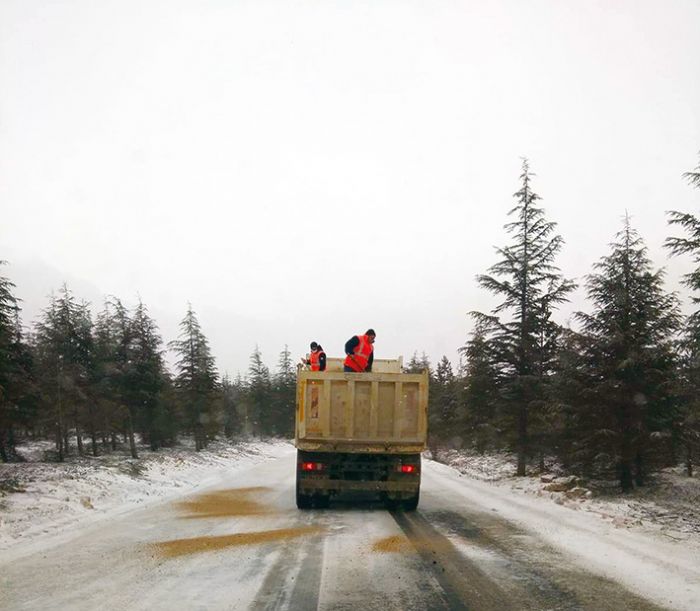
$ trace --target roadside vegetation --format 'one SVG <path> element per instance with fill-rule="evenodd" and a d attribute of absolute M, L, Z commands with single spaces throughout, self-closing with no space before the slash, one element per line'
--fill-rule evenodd
<path fill-rule="evenodd" d="M 534 469 L 543 473 L 554 460 L 566 473 L 599 480 L 616 480 L 621 491 L 628 492 L 648 483 L 651 475 L 665 468 L 683 465 L 686 475 L 692 477 L 700 448 L 700 314 L 682 315 L 679 297 L 664 288 L 664 271 L 653 267 L 643 240 L 626 213 L 607 253 L 603 253 L 583 281 L 590 308 L 577 313 L 571 326 L 561 326 L 552 319 L 557 307 L 567 300 L 575 285 L 556 267 L 556 256 L 564 244 L 553 222 L 547 220 L 532 185 L 533 174 L 524 160 L 514 207 L 504 228 L 511 241 L 497 249 L 497 261 L 476 281 L 501 300 L 490 313 L 472 312 L 473 331 L 460 351 L 462 358 L 456 371 L 444 356 L 434 368 L 425 355 L 410 359 L 408 370 L 431 369 L 430 447 L 434 458 L 446 450 L 463 449 L 469 452 L 512 452 L 518 476 Z M 683 234 L 666 240 L 670 256 L 690 256 L 696 265 L 700 265 L 700 219 L 687 212 L 668 212 L 669 225 Z M 685 278 L 693 305 L 700 302 L 700 266 Z M 700 188 L 700 167 L 683 175 L 692 187 Z"/>
<path fill-rule="evenodd" d="M 61 463 L 69 456 L 102 455 L 127 448 L 131 458 L 139 459 L 139 444 L 145 444 L 153 451 L 176 444 L 180 436 L 191 436 L 197 451 L 204 449 L 214 438 L 293 436 L 294 419 L 295 371 L 286 345 L 280 356 L 278 371 L 271 373 L 257 348 L 251 356 L 248 377 L 233 379 L 219 374 L 206 337 L 190 305 L 181 323 L 179 336 L 168 344 L 175 356 L 174 372 L 165 365 L 166 346 L 145 304 L 140 302 L 130 310 L 117 297 L 109 297 L 94 320 L 88 303 L 78 300 L 65 284 L 52 298 L 35 325 L 27 331 L 20 320 L 20 303 L 14 295 L 14 284 L 0 275 L 0 458 L 4 463 L 23 460 L 16 449 L 20 441 L 53 439 L 53 450 L 45 456 Z"/>
<path fill-rule="evenodd" d="M 539 202 L 528 161 L 524 161 L 514 204 L 505 227 L 506 244 L 496 249 L 496 262 L 476 279 L 479 287 L 496 295 L 498 303 L 491 312 L 471 312 L 472 332 L 459 351 L 462 357 L 456 368 L 444 355 L 434 366 L 426 355 L 413 354 L 405 371 L 430 370 L 430 447 L 434 457 L 451 450 L 512 452 L 515 472 L 521 476 L 555 462 L 567 473 L 582 477 L 615 480 L 623 492 L 645 485 L 656 471 L 680 465 L 692 477 L 700 446 L 700 314 L 682 315 L 680 297 L 664 288 L 664 270 L 655 268 L 629 216 L 625 215 L 610 244 L 581 283 L 587 291 L 589 308 L 577 313 L 570 327 L 555 323 L 556 311 L 578 285 L 557 267 L 556 259 L 565 242 Z M 139 442 L 154 450 L 175 444 L 180 435 L 190 436 L 198 452 L 218 437 L 294 435 L 295 368 L 286 345 L 272 373 L 256 347 L 246 377 L 221 375 L 194 310 L 189 306 L 180 326 L 180 334 L 166 345 L 145 303 L 128 308 L 116 297 L 108 298 L 97 315 L 64 284 L 30 328 L 24 326 L 14 284 L 0 274 L 0 458 L 4 463 L 23 459 L 16 450 L 19 440 L 52 440 L 51 459 L 61 462 L 68 456 L 101 455 L 127 448 L 131 459 L 139 458 Z M 687 212 L 668 212 L 671 235 L 665 243 L 670 256 L 688 256 L 698 267 L 684 279 L 692 304 L 700 303 L 700 219 Z M 700 167 L 684 175 L 691 188 L 700 188 Z M 165 363 L 166 347 L 176 356 L 172 372 Z"/>

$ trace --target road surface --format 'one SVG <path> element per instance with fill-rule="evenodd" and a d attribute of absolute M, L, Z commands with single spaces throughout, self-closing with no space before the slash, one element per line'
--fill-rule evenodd
<path fill-rule="evenodd" d="M 195 610 L 244 609 L 405 610 L 472 609 L 476 610 L 541 609 L 651 610 L 660 608 L 613 581 L 583 569 L 541 537 L 523 529 L 504 517 L 496 502 L 445 467 L 425 460 L 420 506 L 415 513 L 390 512 L 377 503 L 336 502 L 324 510 L 297 511 L 294 499 L 294 453 L 262 464 L 224 480 L 212 490 L 136 511 L 91 525 L 67 541 L 0 562 L 0 609 L 90 609 L 182 609 Z"/>

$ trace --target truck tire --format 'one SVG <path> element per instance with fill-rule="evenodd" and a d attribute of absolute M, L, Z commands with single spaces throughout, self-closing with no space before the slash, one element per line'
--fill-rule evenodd
<path fill-rule="evenodd" d="M 297 508 L 301 510 L 310 509 L 312 506 L 312 498 L 310 495 L 300 494 L 297 490 L 296 497 L 296 502 Z"/>
<path fill-rule="evenodd" d="M 415 511 L 419 503 L 419 490 L 416 490 L 415 495 L 407 499 L 401 500 L 401 508 L 405 511 Z"/>
<path fill-rule="evenodd" d="M 297 475 L 296 490 L 296 502 L 297 508 L 302 510 L 306 509 L 310 509 L 312 506 L 313 496 L 301 493 L 299 485 L 298 477 Z"/>
<path fill-rule="evenodd" d="M 330 495 L 319 495 L 314 498 L 314 503 L 316 508 L 323 509 L 327 509 L 330 504 Z"/>

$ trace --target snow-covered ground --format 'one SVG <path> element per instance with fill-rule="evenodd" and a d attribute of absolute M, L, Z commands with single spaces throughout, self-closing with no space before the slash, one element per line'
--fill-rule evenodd
<path fill-rule="evenodd" d="M 620 495 L 615 488 L 582 484 L 574 478 L 556 475 L 556 465 L 552 469 L 552 474 L 536 474 L 525 477 L 514 477 L 515 456 L 500 454 L 479 454 L 453 450 L 440 452 L 439 460 L 471 478 L 489 482 L 496 487 L 510 490 L 516 494 L 541 497 L 573 510 L 591 513 L 619 528 L 654 533 L 673 541 L 691 541 L 700 544 L 700 477 L 688 478 L 680 468 L 665 470 L 655 476 L 649 485 L 626 495 Z M 552 488 L 568 488 L 554 492 Z"/>
<path fill-rule="evenodd" d="M 646 493 L 605 499 L 564 478 L 515 478 L 509 457 L 444 453 L 440 458 L 453 466 L 425 460 L 419 511 L 411 514 L 389 513 L 378 503 L 357 507 L 339 502 L 326 511 L 299 512 L 294 505 L 294 448 L 289 442 L 216 443 L 198 454 L 187 446 L 155 453 L 145 452 L 138 462 L 116 455 L 72 460 L 65 464 L 31 462 L 1 466 L 0 525 L 0 607 L 9 609 L 48 608 L 92 609 L 106 599 L 128 609 L 179 608 L 374 608 L 391 609 L 456 608 L 436 605 L 451 591 L 459 600 L 466 573 L 483 581 L 477 594 L 500 591 L 506 608 L 551 609 L 657 609 L 653 605 L 689 611 L 700 609 L 700 537 L 695 516 L 682 518 L 698 493 L 697 478 L 687 479 L 674 472 L 664 473 Z M 212 491 L 224 494 L 230 510 L 196 519 L 182 519 L 182 498 L 197 502 L 212 496 Z M 188 554 L 166 558 L 153 551 L 174 544 L 188 544 Z M 40 459 L 41 445 L 25 448 L 25 458 Z M 270 537 L 294 534 L 295 546 Z M 568 491 L 545 490 L 553 484 Z M 450 544 L 459 551 L 458 557 L 449 553 Z M 228 545 L 216 551 L 210 544 Z M 70 554 L 70 565 L 61 560 Z"/>
<path fill-rule="evenodd" d="M 289 441 L 267 441 L 213 442 L 202 452 L 195 452 L 186 439 L 181 446 L 152 452 L 141 446 L 138 460 L 125 457 L 122 451 L 95 457 L 72 457 L 63 463 L 36 462 L 52 447 L 52 442 L 35 442 L 18 447 L 19 453 L 27 462 L 0 465 L 0 554 L 6 555 L 13 552 L 29 553 L 50 541 L 69 538 L 87 524 L 134 509 L 180 496 L 215 483 L 222 477 L 270 458 L 276 458 L 294 451 Z"/>
<path fill-rule="evenodd" d="M 292 451 L 291 443 L 284 441 L 266 441 L 214 442 L 204 451 L 196 453 L 185 440 L 181 446 L 153 452 L 141 447 L 139 460 L 128 459 L 121 453 L 106 454 L 99 457 L 72 458 L 63 464 L 39 462 L 44 452 L 51 449 L 52 442 L 34 442 L 20 447 L 19 452 L 27 462 L 0 465 L 0 553 L 19 544 L 69 531 L 73 524 L 81 524 L 188 493 L 216 482 L 221 475 Z M 551 484 L 568 480 L 562 477 L 532 475 L 524 478 L 514 477 L 514 457 L 501 454 L 479 454 L 450 450 L 440 453 L 440 461 L 456 469 L 463 475 L 521 495 L 540 497 L 576 511 L 591 513 L 619 528 L 655 533 L 673 541 L 691 541 L 700 544 L 700 477 L 688 478 L 678 470 L 667 470 L 657 475 L 652 485 L 628 495 L 603 495 L 578 487 L 573 491 L 550 491 Z"/>
<path fill-rule="evenodd" d="M 469 476 L 455 478 L 456 468 L 433 462 L 424 474 L 430 473 L 431 482 L 444 500 L 455 498 L 463 505 L 465 515 L 472 511 L 474 523 L 482 522 L 490 511 L 494 517 L 494 529 L 502 528 L 502 520 L 514 530 L 509 540 L 521 541 L 505 553 L 493 545 L 478 546 L 455 539 L 455 543 L 465 555 L 478 558 L 485 569 L 485 558 L 494 558 L 486 570 L 496 576 L 500 567 L 509 565 L 510 560 L 519 557 L 534 561 L 540 566 L 575 567 L 626 587 L 630 592 L 665 608 L 692 611 L 700 610 L 700 538 L 697 533 L 685 532 L 680 536 L 670 536 L 662 524 L 629 517 L 628 502 L 611 500 L 569 499 L 562 493 L 544 492 L 541 487 L 544 483 L 535 478 L 507 478 L 496 481 L 485 481 Z M 485 465 L 462 456 L 463 469 L 484 471 Z M 602 585 L 582 576 L 577 581 L 588 581 L 587 591 L 597 591 Z M 640 605 L 630 602 L 616 608 L 637 609 Z M 502 581 L 507 580 L 509 573 L 507 569 L 501 576 Z"/>

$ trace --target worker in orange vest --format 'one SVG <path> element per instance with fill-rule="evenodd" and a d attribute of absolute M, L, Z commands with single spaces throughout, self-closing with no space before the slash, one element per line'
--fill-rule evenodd
<path fill-rule="evenodd" d="M 310 345 L 311 351 L 307 360 L 307 363 L 310 367 L 311 371 L 325 371 L 326 367 L 326 355 L 321 346 L 321 345 L 314 341 Z"/>
<path fill-rule="evenodd" d="M 373 344 L 377 335 L 373 329 L 368 329 L 364 335 L 355 335 L 346 342 L 345 347 L 346 358 L 344 362 L 344 372 L 352 372 L 356 373 L 367 372 L 371 372 L 373 360 Z"/>

